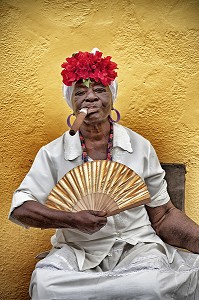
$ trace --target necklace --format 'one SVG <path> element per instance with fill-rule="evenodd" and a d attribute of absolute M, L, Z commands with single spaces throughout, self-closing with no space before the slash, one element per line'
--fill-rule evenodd
<path fill-rule="evenodd" d="M 107 160 L 112 161 L 112 155 L 111 151 L 112 153 L 113 143 L 113 124 L 114 123 L 110 122 L 110 129 L 108 142 L 107 153 Z M 81 131 L 79 129 L 80 143 L 81 141 L 82 151 L 82 159 L 84 163 L 88 161 L 88 156 L 85 144 L 84 136 L 83 138 Z"/>

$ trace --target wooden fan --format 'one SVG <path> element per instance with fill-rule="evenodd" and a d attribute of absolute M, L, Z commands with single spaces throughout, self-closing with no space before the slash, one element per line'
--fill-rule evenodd
<path fill-rule="evenodd" d="M 107 216 L 113 215 L 125 210 L 138 206 L 143 205 L 150 202 L 150 195 L 145 184 L 139 175 L 134 172 L 134 171 L 121 163 L 104 160 L 96 160 L 85 163 L 71 170 L 62 177 L 52 190 L 47 198 L 46 205 L 52 208 L 73 212 L 77 212 L 83 210 L 88 210 L 107 211 Z"/>

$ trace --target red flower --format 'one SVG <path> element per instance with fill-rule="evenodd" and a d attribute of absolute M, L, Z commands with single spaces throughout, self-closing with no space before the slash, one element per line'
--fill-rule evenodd
<path fill-rule="evenodd" d="M 109 85 L 117 76 L 115 69 L 117 69 L 117 64 L 111 61 L 111 57 L 109 56 L 102 58 L 102 52 L 96 51 L 96 53 L 83 52 L 79 51 L 79 52 L 75 54 L 70 58 L 66 58 L 66 62 L 64 62 L 61 66 L 63 69 L 61 73 L 63 79 L 63 83 L 68 86 L 71 86 L 73 82 L 75 82 L 81 79 L 87 80 L 88 79 L 93 79 L 97 82 L 101 82 L 105 86 Z"/>

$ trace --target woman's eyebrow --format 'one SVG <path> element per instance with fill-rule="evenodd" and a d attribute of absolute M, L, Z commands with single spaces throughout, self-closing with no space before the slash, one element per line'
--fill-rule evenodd
<path fill-rule="evenodd" d="M 77 86 L 76 85 L 75 89 L 84 88 L 88 88 L 83 84 L 81 84 Z"/>
<path fill-rule="evenodd" d="M 97 87 L 102 87 L 103 88 L 104 87 L 105 89 L 105 86 L 99 83 L 97 83 L 93 85 L 94 87 L 99 86 Z"/>

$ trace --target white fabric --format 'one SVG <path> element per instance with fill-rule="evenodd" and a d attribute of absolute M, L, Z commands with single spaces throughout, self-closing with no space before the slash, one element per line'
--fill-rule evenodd
<path fill-rule="evenodd" d="M 166 246 L 162 241 L 155 233 L 151 226 L 146 210 L 144 206 L 140 206 L 123 212 L 117 215 L 108 218 L 107 225 L 95 234 L 90 235 L 74 229 L 58 229 L 52 239 L 52 245 L 58 247 L 67 243 L 73 243 L 79 266 L 81 270 L 94 267 L 100 263 L 100 262 L 108 253 L 118 236 L 123 240 L 133 245 L 139 242 L 155 242 L 163 245 L 168 256 L 169 261 L 172 261 L 174 253 L 168 251 Z M 70 170 L 76 166 L 82 164 L 82 150 L 78 133 L 72 137 L 67 131 L 63 136 L 43 147 L 38 153 L 31 169 L 17 190 L 14 194 L 11 210 L 20 205 L 27 200 L 37 200 L 44 205 L 48 195 L 57 182 Z M 162 205 L 169 201 L 169 196 L 167 192 L 167 185 L 163 178 L 165 174 L 161 167 L 154 149 L 148 141 L 136 133 L 118 124 L 114 124 L 113 129 L 114 133 L 113 146 L 113 160 L 126 165 L 135 171 L 146 183 L 151 196 L 151 203 L 147 205 L 152 207 Z M 98 242 L 103 238 L 103 243 Z"/>
<path fill-rule="evenodd" d="M 89 298 L 89 292 L 95 288 L 95 284 L 99 281 L 99 276 L 95 279 L 91 273 L 84 275 L 86 270 L 97 269 L 110 256 L 117 242 L 120 241 L 132 245 L 130 250 L 134 251 L 134 246 L 142 244 L 152 244 L 161 249 L 168 267 L 172 264 L 176 265 L 176 248 L 166 245 L 155 233 L 151 226 L 146 210 L 144 206 L 140 206 L 121 213 L 109 218 L 106 226 L 96 233 L 91 235 L 86 234 L 74 229 L 58 229 L 52 239 L 52 244 L 54 247 L 53 253 L 50 257 L 53 270 L 49 273 L 49 260 L 46 265 L 44 259 L 43 263 L 43 267 L 36 270 L 33 275 L 32 283 L 36 288 L 37 277 L 42 279 L 47 278 L 43 282 L 49 287 L 44 289 L 46 294 L 53 289 L 55 293 L 45 299 L 79 299 L 75 296 L 74 289 L 81 294 L 82 299 L 134 299 L 129 296 L 126 298 L 113 298 L 109 297 L 99 298 Z M 21 184 L 14 194 L 10 213 L 24 202 L 30 200 L 34 200 L 44 204 L 49 193 L 56 183 L 70 170 L 76 166 L 82 164 L 82 150 L 78 133 L 72 137 L 67 131 L 63 136 L 45 146 L 40 149 L 30 170 Z M 163 178 L 165 174 L 161 167 L 155 151 L 149 141 L 129 129 L 115 123 L 113 129 L 114 134 L 113 145 L 113 160 L 126 165 L 135 171 L 146 183 L 151 196 L 151 203 L 147 205 L 152 207 L 159 206 L 169 201 L 166 183 Z M 102 276 L 100 280 L 102 289 L 108 293 L 108 288 L 105 280 L 111 279 L 107 281 L 113 291 L 115 285 L 121 288 L 118 282 L 123 273 L 119 273 L 118 277 L 113 274 L 113 277 Z M 138 267 L 143 274 L 139 273 L 141 277 L 137 278 L 148 280 L 151 278 L 161 280 L 160 273 L 165 271 L 153 270 L 152 274 L 144 271 L 148 267 L 148 262 L 144 268 L 144 265 Z M 75 260 L 74 267 L 70 272 L 67 268 L 61 271 L 55 267 L 57 259 L 60 264 L 65 261 L 67 265 L 68 256 L 71 252 Z M 198 275 L 198 269 L 190 271 L 188 278 L 181 275 L 178 284 L 184 284 L 185 281 L 189 282 L 190 278 L 194 279 L 193 284 L 197 285 Z M 81 289 L 77 289 L 81 282 L 87 286 L 88 293 L 82 294 Z M 129 282 L 139 283 L 135 280 L 133 270 L 129 270 Z M 65 298 L 65 294 L 57 296 L 55 291 L 61 290 L 65 293 L 67 288 L 69 297 Z M 59 255 L 60 251 L 55 248 L 62 248 L 68 249 L 67 255 Z M 161 298 L 144 298 L 142 293 L 137 299 L 163 299 Z M 25 224 L 21 224 L 10 216 L 10 219 L 18 224 L 26 226 Z M 172 271 L 170 275 L 176 275 L 175 271 Z M 168 282 L 165 278 L 163 286 Z M 160 289 L 159 285 L 154 293 Z M 165 274 L 161 276 L 167 278 Z M 167 287 L 171 287 L 172 282 Z M 58 279 L 53 280 L 54 276 Z M 196 275 L 192 275 L 194 271 Z"/>
<path fill-rule="evenodd" d="M 116 241 L 111 250 L 109 255 L 95 268 L 89 270 L 81 271 L 78 268 L 76 257 L 72 249 L 66 245 L 60 249 L 50 253 L 49 256 L 37 263 L 35 271 L 33 272 L 30 287 L 30 294 L 33 300 L 68 299 L 73 300 L 77 300 L 81 299 L 86 300 L 90 299 L 97 300 L 138 300 L 136 299 L 145 300 L 181 300 L 185 299 L 190 300 L 195 300 L 199 299 L 198 271 L 199 269 L 199 255 L 197 255 L 178 250 L 175 255 L 173 262 L 169 263 L 165 254 L 164 249 L 160 245 L 152 243 L 139 243 L 134 247 L 121 241 Z"/>

